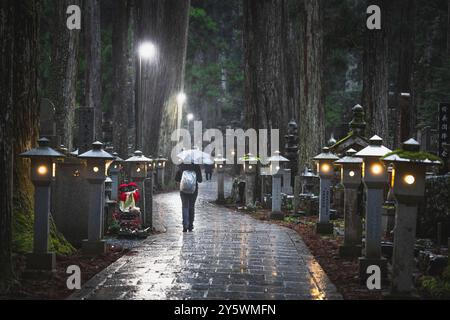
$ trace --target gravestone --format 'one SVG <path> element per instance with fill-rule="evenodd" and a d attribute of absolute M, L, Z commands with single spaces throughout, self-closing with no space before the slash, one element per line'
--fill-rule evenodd
<path fill-rule="evenodd" d="M 89 185 L 87 181 L 83 178 L 85 170 L 84 162 L 76 158 L 70 157 L 63 162 L 57 164 L 57 173 L 52 188 L 53 197 L 52 200 L 52 214 L 56 225 L 58 229 L 66 238 L 70 243 L 76 247 L 80 247 L 83 239 L 86 239 L 88 235 L 88 207 Z"/>
<path fill-rule="evenodd" d="M 78 122 L 78 127 L 77 146 L 79 150 L 78 154 L 82 154 L 86 152 L 91 149 L 92 144 L 95 139 L 94 132 L 95 110 L 92 108 L 88 108 L 84 107 L 82 108 L 78 108 L 76 111 Z"/>
<path fill-rule="evenodd" d="M 50 146 L 55 149 L 60 147 L 60 142 L 56 135 L 55 111 L 55 109 L 51 102 L 47 99 L 41 101 L 40 107 L 39 128 L 39 136 L 47 138 L 50 142 Z"/>

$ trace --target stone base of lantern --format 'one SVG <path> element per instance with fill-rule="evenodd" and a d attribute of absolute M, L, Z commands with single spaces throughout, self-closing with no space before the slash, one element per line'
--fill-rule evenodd
<path fill-rule="evenodd" d="M 385 258 L 375 259 L 368 258 L 364 257 L 360 257 L 359 260 L 359 275 L 360 281 L 362 285 L 366 285 L 367 284 L 367 280 L 372 274 L 368 274 L 367 271 L 370 266 L 377 266 L 380 268 L 381 276 L 381 282 L 385 284 L 387 282 L 388 276 L 388 272 L 387 261 Z"/>
<path fill-rule="evenodd" d="M 284 220 L 285 216 L 283 212 L 279 211 L 275 211 L 271 212 L 269 216 L 270 220 L 275 220 L 280 221 Z"/>
<path fill-rule="evenodd" d="M 322 235 L 330 235 L 334 233 L 334 226 L 332 223 L 328 222 L 318 222 L 316 225 L 316 233 Z"/>
<path fill-rule="evenodd" d="M 106 252 L 106 243 L 104 240 L 94 241 L 84 240 L 82 244 L 82 251 L 83 255 L 88 256 L 95 256 L 99 255 L 107 253 Z"/>
<path fill-rule="evenodd" d="M 355 245 L 343 245 L 339 247 L 339 256 L 343 258 L 356 258 L 361 256 L 362 250 L 361 246 Z"/>
<path fill-rule="evenodd" d="M 30 253 L 26 255 L 26 269 L 27 273 L 32 274 L 42 273 L 42 272 L 46 274 L 55 272 L 56 266 L 56 259 L 54 253 Z"/>

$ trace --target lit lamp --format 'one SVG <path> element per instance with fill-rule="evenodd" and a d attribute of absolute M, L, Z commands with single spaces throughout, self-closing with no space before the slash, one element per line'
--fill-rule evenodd
<path fill-rule="evenodd" d="M 283 169 L 281 164 L 289 162 L 287 158 L 283 157 L 279 151 L 277 151 L 274 156 L 270 157 L 268 160 L 270 163 L 270 170 L 272 177 L 272 211 L 269 218 L 276 220 L 284 220 L 284 215 L 281 210 L 282 200 L 281 194 L 282 190 L 281 181 L 283 173 Z"/>
<path fill-rule="evenodd" d="M 110 165 L 109 170 L 109 177 L 110 177 L 112 181 L 111 200 L 118 200 L 118 190 L 120 177 L 120 173 L 122 168 L 122 163 L 125 161 L 121 158 L 120 158 L 117 152 L 111 153 L 114 157 L 114 162 Z"/>
<path fill-rule="evenodd" d="M 143 152 L 136 150 L 133 155 L 133 156 L 124 161 L 129 165 L 129 172 L 130 172 L 129 176 L 132 181 L 136 183 L 139 189 L 144 196 L 140 197 L 140 201 L 135 205 L 140 208 L 144 213 L 144 224 L 148 223 L 150 218 L 146 210 L 145 191 L 144 181 L 147 177 L 148 173 L 148 168 L 153 162 L 153 160 L 144 156 Z"/>
<path fill-rule="evenodd" d="M 218 155 L 218 157 L 214 159 L 215 163 L 216 171 L 217 172 L 218 194 L 217 203 L 222 204 L 225 202 L 224 185 L 224 180 L 225 166 L 226 158 L 222 157 L 222 155 Z"/>
<path fill-rule="evenodd" d="M 165 186 L 165 178 L 164 180 L 165 173 L 165 169 L 168 159 L 164 158 L 161 154 L 159 157 L 160 158 L 155 159 L 156 170 L 157 184 L 159 190 L 163 190 Z"/>
<path fill-rule="evenodd" d="M 355 157 L 356 151 L 350 148 L 347 152 L 345 157 L 335 162 L 335 164 L 341 166 L 341 182 L 345 189 L 344 196 L 344 244 L 339 247 L 339 255 L 342 257 L 359 257 L 361 254 L 362 232 L 362 225 L 361 216 L 358 212 L 358 190 L 362 182 L 362 158 Z"/>
<path fill-rule="evenodd" d="M 48 252 L 49 234 L 49 218 L 51 190 L 50 186 L 53 178 L 56 174 L 55 167 L 55 161 L 65 156 L 49 147 L 50 140 L 43 138 L 38 141 L 39 147 L 20 154 L 20 157 L 31 159 L 31 179 L 35 188 L 35 197 L 34 195 L 35 205 L 34 230 L 33 253 L 27 254 L 27 264 L 26 266 L 28 270 L 48 271 L 53 272 L 55 269 L 55 253 Z"/>
<path fill-rule="evenodd" d="M 255 202 L 254 192 L 256 180 L 257 167 L 259 159 L 250 153 L 248 153 L 245 157 L 238 159 L 244 162 L 243 165 L 245 176 L 246 182 L 245 186 L 245 190 L 246 206 L 250 207 L 254 206 Z"/>
<path fill-rule="evenodd" d="M 319 220 L 316 226 L 316 232 L 319 234 L 333 234 L 334 230 L 334 227 L 332 223 L 330 223 L 330 193 L 331 181 L 334 176 L 334 171 L 333 162 L 340 159 L 335 154 L 331 153 L 328 147 L 324 147 L 322 153 L 313 158 L 317 165 L 317 170 L 320 180 L 319 214 Z"/>
<path fill-rule="evenodd" d="M 393 268 L 393 274 L 391 292 L 392 295 L 401 296 L 410 296 L 414 289 L 413 280 L 414 250 L 416 231 L 416 226 L 418 205 L 424 200 L 425 188 L 426 167 L 433 165 L 441 165 L 440 159 L 433 155 L 420 151 L 420 145 L 415 139 L 411 139 L 403 143 L 402 149 L 394 151 L 383 158 L 383 160 L 387 165 L 393 164 L 392 184 L 394 196 L 397 201 L 396 212 L 396 223 L 394 231 Z"/>
<path fill-rule="evenodd" d="M 79 159 L 85 160 L 86 170 L 85 169 L 86 178 L 89 183 L 90 188 L 89 193 L 89 204 L 88 227 L 88 239 L 83 241 L 82 250 L 85 255 L 95 255 L 105 253 L 106 248 L 104 240 L 102 240 L 102 231 L 104 212 L 104 199 L 105 195 L 104 191 L 108 168 L 114 160 L 114 156 L 108 153 L 103 150 L 103 144 L 100 142 L 94 142 L 91 150 L 78 156 Z"/>
<path fill-rule="evenodd" d="M 365 255 L 359 259 L 359 270 L 361 282 L 365 283 L 367 279 L 368 275 L 367 271 L 368 267 L 374 265 L 379 266 L 382 273 L 382 277 L 386 279 L 387 273 L 387 267 L 386 260 L 382 258 L 381 251 L 382 221 L 382 208 L 384 201 L 384 192 L 388 184 L 388 175 L 387 170 L 383 163 L 380 159 L 392 151 L 383 145 L 383 139 L 376 135 L 369 140 L 369 145 L 355 155 L 363 159 L 362 180 L 365 186 L 366 192 L 365 234 Z"/>

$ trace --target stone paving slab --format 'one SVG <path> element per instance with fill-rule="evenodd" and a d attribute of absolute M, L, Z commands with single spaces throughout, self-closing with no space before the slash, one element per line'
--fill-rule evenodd
<path fill-rule="evenodd" d="M 84 285 L 82 289 L 73 294 L 69 299 L 118 300 L 128 299 L 137 300 L 281 300 L 343 299 L 297 233 L 289 229 L 254 219 L 247 215 L 210 204 L 216 194 L 216 181 L 201 184 L 194 232 L 182 234 L 181 201 L 177 192 L 157 195 L 154 201 L 156 226 L 165 233 L 150 237 L 132 250 L 131 255 L 123 257 L 98 274 Z M 230 191 L 230 183 L 226 184 L 226 191 Z"/>

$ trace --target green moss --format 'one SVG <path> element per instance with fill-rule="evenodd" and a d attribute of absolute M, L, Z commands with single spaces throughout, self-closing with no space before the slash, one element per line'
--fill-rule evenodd
<path fill-rule="evenodd" d="M 13 252 L 21 254 L 31 252 L 33 249 L 34 223 L 34 213 L 33 206 L 30 199 L 29 194 L 32 194 L 33 190 L 23 190 L 16 193 L 14 199 L 14 206 L 12 226 L 13 239 L 12 240 Z M 50 221 L 50 230 L 49 251 L 62 255 L 67 255 L 72 253 L 76 250 L 72 246 L 57 229 L 52 219 Z"/>
<path fill-rule="evenodd" d="M 400 149 L 398 149 L 394 151 L 390 153 L 389 153 L 382 158 L 385 158 L 394 155 L 396 155 L 402 158 L 412 160 L 418 160 L 422 161 L 425 160 L 438 161 L 442 162 L 442 159 L 437 156 L 430 153 L 424 152 L 417 152 L 407 151 Z"/>

